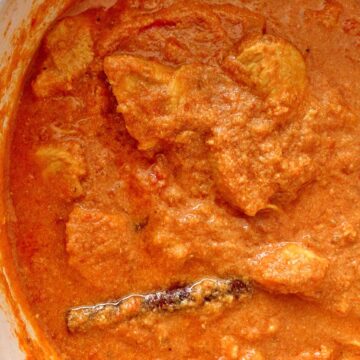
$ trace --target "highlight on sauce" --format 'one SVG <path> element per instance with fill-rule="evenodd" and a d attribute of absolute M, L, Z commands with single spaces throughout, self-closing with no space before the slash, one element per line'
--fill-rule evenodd
<path fill-rule="evenodd" d="M 19 281 L 27 302 L 45 335 L 65 360 L 155 359 L 276 360 L 360 360 L 360 4 L 355 0 L 196 0 L 120 0 L 113 7 L 92 9 L 58 19 L 47 33 L 32 64 L 19 105 L 10 156 L 10 195 L 16 217 L 10 225 Z"/>

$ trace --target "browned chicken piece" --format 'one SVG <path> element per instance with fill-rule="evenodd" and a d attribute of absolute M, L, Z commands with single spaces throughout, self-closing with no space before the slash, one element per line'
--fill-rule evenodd
<path fill-rule="evenodd" d="M 91 32 L 91 22 L 85 17 L 80 15 L 75 17 L 68 17 L 59 22 L 48 34 L 45 39 L 45 51 L 47 55 L 43 65 L 43 69 L 32 84 L 35 95 L 39 97 L 45 97 L 60 93 L 66 92 L 72 90 L 72 81 L 76 78 L 84 74 L 88 66 L 93 60 L 94 56 L 93 47 L 93 42 Z"/>
<path fill-rule="evenodd" d="M 135 231 L 127 215 L 120 213 L 114 215 L 105 213 L 99 210 L 93 209 L 89 210 L 82 205 L 77 205 L 70 215 L 69 220 L 66 226 L 66 239 L 67 237 L 66 249 L 69 256 L 69 264 L 75 269 L 91 284 L 99 288 L 107 290 L 116 288 L 120 281 L 123 285 L 125 280 L 130 281 L 128 274 L 131 270 L 131 268 L 137 266 L 141 248 L 134 235 Z"/>
<path fill-rule="evenodd" d="M 285 40 L 271 35 L 253 36 L 241 43 L 237 55 L 228 57 L 223 66 L 236 80 L 248 86 L 265 99 L 271 115 L 285 115 L 301 101 L 307 84 L 306 66 L 303 58 L 300 52 L 291 44 Z"/>
<path fill-rule="evenodd" d="M 251 273 L 251 277 L 265 288 L 279 293 L 290 294 L 312 295 L 317 289 L 326 274 L 329 264 L 327 259 L 316 254 L 302 245 L 294 243 L 281 243 L 283 244 L 271 245 L 261 253 L 257 255 L 254 259 L 250 260 Z"/>
<path fill-rule="evenodd" d="M 95 328 L 104 328 L 133 318 L 151 312 L 170 312 L 194 309 L 214 303 L 225 305 L 230 304 L 234 301 L 243 299 L 251 294 L 251 286 L 247 281 L 240 279 L 232 279 L 228 280 L 218 279 L 204 279 L 178 289 L 160 291 L 147 294 L 136 294 L 130 295 L 116 301 L 90 306 L 77 307 L 70 309 L 67 315 L 67 325 L 70 333 L 85 332 Z"/>
<path fill-rule="evenodd" d="M 202 132 L 208 131 L 220 117 L 224 117 L 232 111 L 240 112 L 243 106 L 244 94 L 237 85 L 217 68 L 201 65 L 184 65 L 177 69 L 162 65 L 156 62 L 128 55 L 116 55 L 105 58 L 104 68 L 118 102 L 118 111 L 124 115 L 127 128 L 129 132 L 139 143 L 139 148 L 144 150 L 155 147 L 160 139 L 171 143 L 182 131 L 194 130 Z M 224 104 L 227 104 L 227 109 L 224 109 Z M 208 106 L 211 101 L 213 106 Z"/>
<path fill-rule="evenodd" d="M 105 30 L 98 45 L 98 50 L 102 57 L 119 49 L 130 51 L 139 43 L 141 48 L 148 53 L 156 52 L 161 54 L 169 44 L 174 45 L 173 40 L 177 40 L 176 48 L 173 47 L 174 55 L 168 49 L 164 60 L 177 64 L 196 62 L 211 64 L 215 61 L 221 62 L 233 44 L 248 34 L 254 33 L 261 34 L 264 26 L 264 20 L 262 16 L 253 13 L 245 9 L 230 5 L 222 5 L 210 6 L 197 2 L 190 1 L 173 4 L 169 7 L 150 14 L 146 13 L 141 16 L 128 16 L 123 18 L 121 23 L 113 28 Z M 144 49 L 147 43 L 152 45 Z M 157 36 L 155 43 L 153 36 Z M 149 41 L 144 41 L 149 36 Z M 157 30 L 155 35 L 153 29 Z M 177 54 L 180 49 L 181 53 Z"/>
<path fill-rule="evenodd" d="M 56 183 L 56 187 L 61 193 L 61 195 L 69 199 L 76 199 L 83 195 L 83 189 L 81 181 L 85 176 L 87 172 L 84 155 L 79 145 L 75 143 L 67 143 L 57 146 L 42 146 L 36 150 L 35 155 L 36 161 L 40 166 L 43 179 L 51 185 Z"/>

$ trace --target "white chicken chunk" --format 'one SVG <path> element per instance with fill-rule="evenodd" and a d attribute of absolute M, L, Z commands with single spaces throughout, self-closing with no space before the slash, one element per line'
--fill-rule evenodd
<path fill-rule="evenodd" d="M 43 69 L 32 84 L 34 92 L 37 97 L 45 97 L 72 90 L 72 80 L 84 74 L 88 66 L 93 60 L 94 56 L 93 47 L 93 43 L 89 20 L 82 16 L 64 18 L 49 33 L 45 39 L 45 49 L 47 56 L 43 65 Z"/>
<path fill-rule="evenodd" d="M 158 138 L 168 137 L 171 130 L 176 126 L 171 107 L 169 84 L 175 71 L 166 66 L 136 57 L 124 55 L 119 55 L 106 58 L 104 64 L 104 68 L 112 86 L 113 91 L 118 101 L 118 111 L 124 115 L 128 131 L 140 144 L 140 148 L 145 149 L 153 147 L 155 145 Z"/>
<path fill-rule="evenodd" d="M 285 40 L 271 35 L 262 35 L 252 37 L 242 42 L 236 56 L 231 56 L 224 62 L 224 68 L 230 72 L 236 80 L 250 87 L 257 93 L 266 99 L 271 114 L 276 115 L 280 115 L 288 113 L 301 99 L 304 93 L 307 83 L 306 66 L 303 58 L 300 52 L 291 44 Z"/>
<path fill-rule="evenodd" d="M 61 190 L 62 195 L 68 198 L 75 199 L 83 195 L 83 189 L 81 181 L 87 173 L 85 161 L 81 150 L 79 144 L 67 144 L 62 146 L 58 145 L 58 146 L 51 145 L 38 148 L 35 154 L 36 160 L 42 170 L 41 169 L 42 176 L 46 182 L 53 183 L 56 179 L 57 189 Z"/>
<path fill-rule="evenodd" d="M 256 281 L 267 289 L 280 293 L 287 294 L 294 294 L 311 295 L 318 287 L 326 274 L 329 263 L 327 259 L 318 255 L 301 245 L 294 243 L 283 243 L 270 247 L 250 261 L 251 269 L 251 275 Z"/>

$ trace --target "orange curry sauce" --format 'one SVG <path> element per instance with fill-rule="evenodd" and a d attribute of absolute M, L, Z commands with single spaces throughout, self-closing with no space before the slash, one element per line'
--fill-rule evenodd
<path fill-rule="evenodd" d="M 12 225 L 13 247 L 21 286 L 38 323 L 64 359 L 95 360 L 136 359 L 280 359 L 332 359 L 353 360 L 360 358 L 360 5 L 357 0 L 203 0 L 125 0 L 108 10 L 96 9 L 57 21 L 46 35 L 31 68 L 20 103 L 11 151 L 10 188 L 15 214 Z M 245 278 L 255 285 L 252 295 L 242 300 L 167 313 L 151 313 L 82 333 L 69 333 L 65 320 L 68 309 L 75 306 L 94 304 L 134 293 L 144 293 L 191 283 L 205 277 Z"/>

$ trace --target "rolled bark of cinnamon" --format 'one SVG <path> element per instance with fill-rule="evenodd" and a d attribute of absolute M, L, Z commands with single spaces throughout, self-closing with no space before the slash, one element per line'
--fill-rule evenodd
<path fill-rule="evenodd" d="M 208 279 L 206 278 L 186 286 L 171 290 L 167 290 L 144 294 L 134 294 L 127 296 L 115 301 L 98 304 L 91 306 L 84 306 L 71 308 L 68 312 L 66 318 L 67 327 L 70 333 L 83 333 L 95 328 L 105 328 L 116 324 L 150 312 L 172 312 L 181 310 L 192 309 L 204 306 L 208 303 L 220 303 L 227 304 L 231 303 L 235 300 L 239 300 L 251 294 L 252 286 L 248 281 L 241 279 Z"/>

